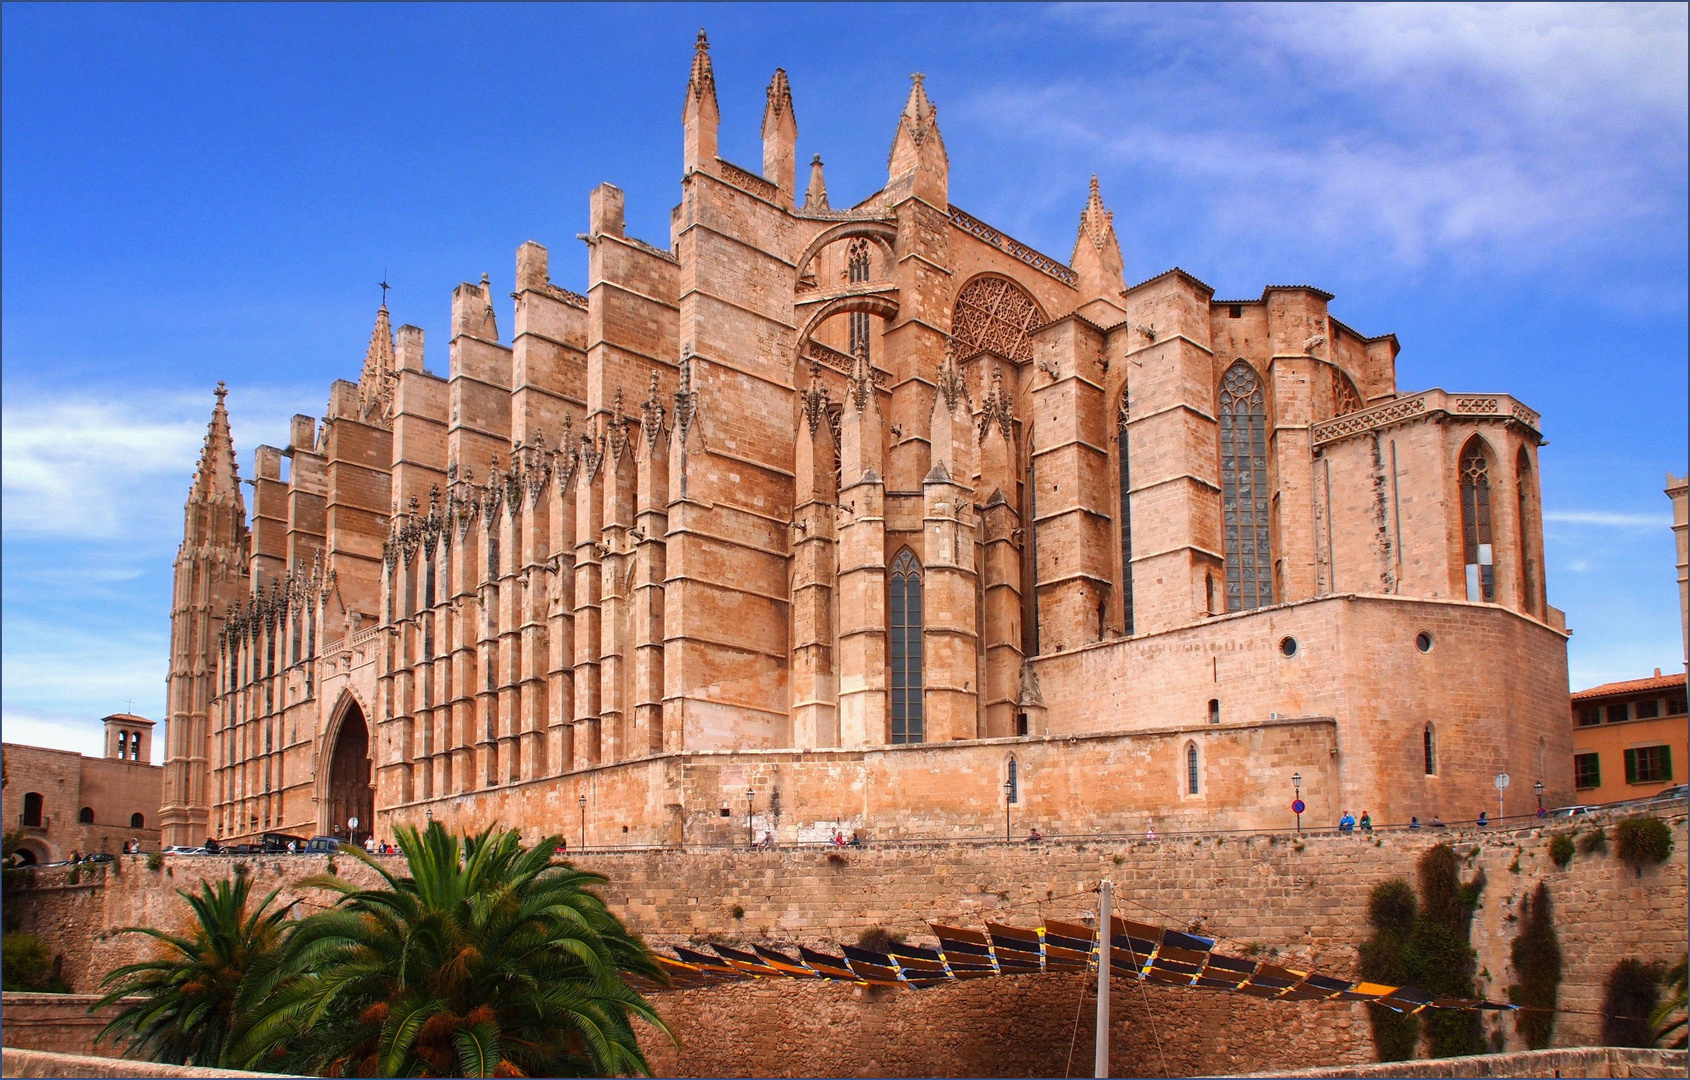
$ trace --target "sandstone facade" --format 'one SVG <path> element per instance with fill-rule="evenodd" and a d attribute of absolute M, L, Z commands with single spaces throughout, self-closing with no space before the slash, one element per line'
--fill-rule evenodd
<path fill-rule="evenodd" d="M 1538 480 L 1539 416 L 1508 395 L 1398 391 L 1396 338 L 1363 336 L 1329 314 L 1330 293 L 1295 285 L 1230 302 L 1177 268 L 1128 287 L 1110 214 L 1094 184 L 1068 265 L 1027 247 L 949 203 L 947 159 L 933 104 L 918 76 L 896 125 L 886 187 L 846 209 L 831 208 L 819 157 L 799 195 L 792 91 L 779 71 L 767 90 L 762 175 L 720 159 L 714 71 L 701 35 L 684 99 L 681 196 L 666 249 L 626 235 L 621 191 L 607 183 L 591 192 L 586 296 L 552 285 L 542 245 L 519 248 L 508 337 L 488 279 L 455 289 L 445 376 L 425 367 L 423 333 L 379 311 L 359 381 L 335 383 L 324 418 L 296 417 L 289 447 L 257 449 L 249 518 L 221 395 L 190 500 L 174 598 L 166 841 L 241 840 L 263 831 L 380 833 L 426 818 L 571 833 L 592 844 L 697 842 L 767 832 L 779 838 L 993 834 L 1006 816 L 1051 832 L 1142 830 L 1159 820 L 1248 828 L 1288 823 L 1295 774 L 1314 821 L 1368 808 L 1378 821 L 1495 811 L 1492 775 L 1510 771 L 1509 812 L 1529 813 L 1533 781 L 1570 798 L 1564 621 L 1546 602 Z"/>
<path fill-rule="evenodd" d="M 7 782 L 0 800 L 6 831 L 20 830 L 19 854 L 25 861 L 39 864 L 67 858 L 74 853 L 119 852 L 129 841 L 138 840 L 145 851 L 158 849 L 163 767 L 151 764 L 153 720 L 121 712 L 105 718 L 105 755 L 98 759 L 66 751 L 9 743 L 3 746 Z"/>

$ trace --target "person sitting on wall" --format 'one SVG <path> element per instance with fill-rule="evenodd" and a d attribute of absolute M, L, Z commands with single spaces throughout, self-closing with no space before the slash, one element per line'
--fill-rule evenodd
<path fill-rule="evenodd" d="M 856 848 L 860 848 L 863 846 L 863 842 L 858 832 L 854 831 L 852 837 L 849 842 L 849 846 Z"/>
<path fill-rule="evenodd" d="M 1434 814 L 1433 818 L 1430 824 L 1430 828 L 1435 829 L 1444 829 L 1448 826 L 1440 820 L 1442 819 L 1438 815 Z"/>
<path fill-rule="evenodd" d="M 1030 831 L 1026 841 L 1029 843 L 1038 843 L 1042 841 L 1042 833 L 1034 826 Z"/>
<path fill-rule="evenodd" d="M 1421 829 L 1421 824 L 1417 816 L 1411 816 L 1411 820 L 1408 826 L 1409 829 L 1417 831 Z"/>
<path fill-rule="evenodd" d="M 208 854 L 216 854 L 220 852 L 221 846 L 215 838 L 208 837 L 205 844 L 205 849 Z"/>
<path fill-rule="evenodd" d="M 773 849 L 775 846 L 775 840 L 771 832 L 765 832 L 762 839 L 760 846 L 765 849 Z"/>
<path fill-rule="evenodd" d="M 845 846 L 845 841 L 842 832 L 836 829 L 830 842 L 834 847 Z"/>
<path fill-rule="evenodd" d="M 1482 828 L 1488 827 L 1489 824 L 1487 812 L 1481 811 L 1476 823 L 1477 827 Z"/>
<path fill-rule="evenodd" d="M 1152 823 L 1147 825 L 1146 836 L 1147 841 L 1156 839 L 1156 834 Z"/>
<path fill-rule="evenodd" d="M 1350 833 L 1354 831 L 1356 823 L 1352 815 L 1346 809 L 1342 815 L 1338 824 L 1340 833 Z"/>
<path fill-rule="evenodd" d="M 1362 831 L 1369 833 L 1373 832 L 1373 824 L 1369 811 L 1365 810 L 1359 822 L 1359 826 Z"/>

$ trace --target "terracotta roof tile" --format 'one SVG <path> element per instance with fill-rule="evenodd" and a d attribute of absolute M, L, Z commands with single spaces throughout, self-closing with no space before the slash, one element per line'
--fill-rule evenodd
<path fill-rule="evenodd" d="M 1571 694 L 1571 699 L 1576 702 L 1583 700 L 1648 692 L 1654 690 L 1682 689 L 1686 687 L 1687 679 L 1686 674 L 1673 674 L 1604 684 Z"/>

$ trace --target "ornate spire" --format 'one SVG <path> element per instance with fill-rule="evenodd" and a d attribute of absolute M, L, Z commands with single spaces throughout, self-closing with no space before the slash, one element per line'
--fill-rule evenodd
<path fill-rule="evenodd" d="M 802 410 L 812 437 L 816 434 L 820 424 L 826 416 L 829 397 L 827 389 L 821 378 L 819 362 L 812 361 L 810 381 L 802 396 Z"/>
<path fill-rule="evenodd" d="M 394 339 L 388 310 L 384 303 L 378 310 L 359 384 L 360 416 L 367 421 L 381 423 L 389 421 L 386 414 L 391 403 L 396 379 Z"/>
<path fill-rule="evenodd" d="M 711 60 L 709 54 L 709 45 L 705 30 L 701 27 L 697 36 L 687 90 L 687 111 L 697 107 L 707 98 L 713 107 L 716 102 L 716 91 Z"/>
<path fill-rule="evenodd" d="M 953 345 L 948 341 L 945 357 L 936 374 L 936 388 L 938 396 L 942 398 L 948 411 L 954 411 L 960 403 L 971 405 L 963 376 L 956 364 Z"/>
<path fill-rule="evenodd" d="M 821 155 L 817 154 L 812 158 L 810 179 L 806 194 L 804 208 L 811 210 L 824 210 L 829 208 Z"/>
<path fill-rule="evenodd" d="M 865 349 L 859 349 L 854 357 L 852 368 L 847 387 L 847 399 L 858 413 L 866 412 L 873 398 L 874 385 L 872 369 Z"/>
<path fill-rule="evenodd" d="M 1084 301 L 1104 299 L 1118 306 L 1120 292 L 1123 287 L 1123 260 L 1112 222 L 1113 216 L 1101 200 L 1097 176 L 1091 178 L 1089 198 L 1080 216 L 1079 228 L 1071 263 L 1078 278 L 1078 288 Z"/>
<path fill-rule="evenodd" d="M 641 405 L 641 425 L 649 450 L 655 446 L 665 429 L 666 411 L 659 392 L 659 373 L 655 367 L 651 373 L 648 397 Z"/>
<path fill-rule="evenodd" d="M 761 135 L 766 139 L 785 121 L 795 122 L 795 117 L 790 86 L 787 74 L 783 69 L 777 67 L 766 92 L 767 102 Z"/>
<path fill-rule="evenodd" d="M 238 465 L 225 400 L 228 391 L 225 384 L 219 380 L 215 393 L 216 399 L 189 496 L 189 502 L 208 502 L 232 500 L 242 503 Z"/>
<path fill-rule="evenodd" d="M 923 74 L 912 74 L 912 88 L 903 110 L 889 156 L 889 190 L 893 201 L 914 194 L 937 206 L 948 206 L 948 159 L 936 119 L 936 108 L 925 91 Z"/>

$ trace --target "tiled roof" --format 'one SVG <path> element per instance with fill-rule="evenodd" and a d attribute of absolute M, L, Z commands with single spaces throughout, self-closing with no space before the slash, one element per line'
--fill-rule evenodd
<path fill-rule="evenodd" d="M 1570 696 L 1574 702 L 1606 697 L 1644 693 L 1655 690 L 1684 689 L 1688 680 L 1685 674 L 1655 676 L 1632 680 L 1609 683 L 1574 693 Z"/>

